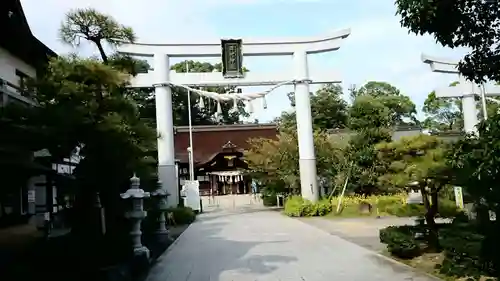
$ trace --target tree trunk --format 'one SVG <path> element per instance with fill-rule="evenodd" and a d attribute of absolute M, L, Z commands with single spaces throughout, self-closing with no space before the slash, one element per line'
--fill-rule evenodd
<path fill-rule="evenodd" d="M 101 42 L 100 41 L 99 39 L 98 41 L 94 41 L 94 42 L 96 45 L 98 49 L 102 59 L 105 65 L 106 64 L 108 63 L 108 58 L 105 52 Z"/>

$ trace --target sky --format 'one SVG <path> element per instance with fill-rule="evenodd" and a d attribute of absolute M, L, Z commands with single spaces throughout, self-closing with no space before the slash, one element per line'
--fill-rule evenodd
<path fill-rule="evenodd" d="M 58 40 L 58 30 L 67 12 L 72 9 L 91 7 L 112 16 L 121 23 L 133 28 L 138 37 L 138 42 L 157 43 L 217 38 L 273 38 L 317 36 L 341 29 L 350 28 L 352 33 L 344 42 L 338 51 L 309 56 L 309 70 L 340 73 L 345 94 L 351 85 L 361 86 L 369 81 L 385 81 L 396 87 L 404 94 L 410 96 L 420 110 L 428 93 L 436 88 L 445 86 L 458 79 L 452 75 L 431 72 L 430 67 L 421 61 L 422 53 L 434 56 L 460 60 L 465 53 L 466 49 L 452 49 L 440 47 L 431 36 L 418 36 L 408 33 L 407 28 L 401 28 L 393 0 L 342 0 L 131 0 L 21 0 L 26 17 L 34 35 L 59 54 L 77 51 L 87 55 L 95 51 L 88 46 L 82 46 L 76 51 Z M 267 109 L 254 105 L 255 111 L 251 119 L 257 119 L 261 122 L 267 122 L 280 115 L 282 111 L 293 110 L 286 95 L 293 88 L 286 86 L 269 94 L 267 98 Z M 291 57 L 252 57 L 244 59 L 244 65 L 253 72 L 277 72 L 288 69 L 292 64 Z M 220 58 L 202 60 L 213 63 L 219 62 Z"/>

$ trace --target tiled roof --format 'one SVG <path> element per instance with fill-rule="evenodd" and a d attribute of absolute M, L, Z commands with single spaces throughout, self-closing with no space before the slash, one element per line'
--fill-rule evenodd
<path fill-rule="evenodd" d="M 212 157 L 223 150 L 223 147 L 229 143 L 234 146 L 239 150 L 244 149 L 248 149 L 249 145 L 248 141 L 253 138 L 259 138 L 259 137 L 276 139 L 277 135 L 277 126 L 274 124 L 239 124 L 237 125 L 193 126 L 193 143 L 194 159 L 195 163 L 208 161 Z M 174 140 L 175 146 L 176 158 L 182 163 L 188 162 L 188 156 L 187 149 L 189 146 L 189 131 L 187 126 L 177 127 Z"/>

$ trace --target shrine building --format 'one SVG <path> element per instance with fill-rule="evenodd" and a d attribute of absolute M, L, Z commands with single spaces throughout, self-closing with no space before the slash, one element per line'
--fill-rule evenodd
<path fill-rule="evenodd" d="M 245 173 L 248 167 L 243 158 L 246 149 L 250 147 L 249 140 L 255 138 L 263 138 L 276 139 L 278 133 L 276 124 L 236 124 L 234 125 L 214 125 L 192 126 L 194 161 L 194 169 L 195 177 L 200 183 L 200 195 L 246 194 L 251 192 L 251 178 Z M 182 185 L 186 179 L 189 179 L 189 156 L 188 152 L 189 142 L 189 126 L 179 126 L 175 128 L 175 149 L 179 170 L 179 184 Z"/>

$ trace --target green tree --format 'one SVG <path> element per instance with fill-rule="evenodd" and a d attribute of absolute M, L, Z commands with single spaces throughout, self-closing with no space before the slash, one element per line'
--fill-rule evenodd
<path fill-rule="evenodd" d="M 252 173 L 264 183 L 271 184 L 278 182 L 283 182 L 290 188 L 289 192 L 299 193 L 300 182 L 299 165 L 299 155 L 297 137 L 296 133 L 281 133 L 276 140 L 259 138 L 250 141 L 251 146 L 245 154 L 245 161 L 247 162 Z M 340 138 L 336 138 L 324 132 L 315 132 L 314 137 L 318 176 L 327 179 L 333 182 L 337 174 L 342 171 L 345 165 L 343 154 L 346 142 Z"/>
<path fill-rule="evenodd" d="M 114 19 L 91 8 L 70 11 L 60 29 L 60 36 L 63 41 L 74 46 L 79 46 L 83 40 L 95 44 L 104 63 L 109 63 L 118 68 L 124 69 L 131 74 L 144 73 L 151 67 L 146 62 L 116 53 L 108 55 L 105 49 L 111 49 L 125 42 L 135 42 L 136 36 L 131 28 L 120 24 Z M 248 117 L 243 102 L 239 102 L 237 111 L 233 111 L 231 103 L 222 103 L 222 119 L 216 121 L 214 117 L 217 106 L 215 101 L 206 99 L 206 108 L 200 109 L 198 105 L 199 95 L 191 92 L 192 125 L 206 125 L 219 123 L 226 124 L 240 123 L 240 116 Z M 153 89 L 134 89 L 126 91 L 139 103 L 141 115 L 145 118 L 154 126 L 156 113 Z M 179 126 L 188 125 L 187 90 L 174 88 L 173 93 L 173 103 L 174 125 Z M 211 72 L 215 69 L 221 71 L 221 64 L 213 64 L 191 61 L 187 61 L 191 72 Z M 210 87 L 203 90 L 221 93 L 226 93 L 235 87 Z M 186 72 L 186 61 L 173 65 L 171 69 L 180 72 Z"/>
<path fill-rule="evenodd" d="M 441 141 L 436 137 L 422 134 L 417 136 L 403 138 L 394 142 L 382 142 L 376 146 L 378 157 L 385 166 L 385 173 L 379 177 L 379 184 L 392 186 L 398 188 L 404 188 L 408 186 L 412 186 L 420 191 L 422 195 L 424 205 L 426 208 L 425 220 L 429 229 L 429 245 L 436 250 L 439 249 L 438 230 L 435 222 L 435 218 L 438 212 L 439 193 L 449 181 L 450 172 L 446 161 L 447 149 L 447 144 Z"/>
<path fill-rule="evenodd" d="M 346 155 L 352 164 L 352 171 L 349 189 L 359 194 L 368 195 L 382 193 L 390 193 L 391 190 L 378 185 L 377 181 L 379 174 L 380 165 L 375 148 L 375 145 L 383 141 L 391 141 L 392 129 L 400 125 L 417 123 L 415 106 L 409 97 L 402 95 L 398 89 L 391 85 L 385 82 L 377 82 L 373 81 L 367 83 L 358 89 L 355 87 L 350 87 L 350 95 L 353 100 L 351 107 L 349 109 L 349 127 L 355 133 L 350 140 Z"/>
<path fill-rule="evenodd" d="M 156 135 L 154 129 L 141 118 L 138 103 L 134 98 L 138 96 L 136 92 L 127 88 L 130 75 L 145 70 L 147 63 L 116 54 L 107 55 L 105 49 L 119 44 L 123 41 L 132 42 L 135 37 L 133 32 L 130 28 L 118 24 L 112 17 L 99 13 L 92 9 L 79 9 L 69 12 L 60 29 L 60 36 L 65 42 L 78 45 L 85 39 L 98 47 L 100 58 L 81 58 L 76 55 L 64 56 L 51 61 L 45 74 L 40 76 L 30 84 L 33 91 L 37 93 L 36 99 L 40 105 L 34 109 L 37 118 L 32 121 L 47 132 L 48 138 L 46 146 L 54 157 L 61 158 L 66 157 L 78 148 L 82 157 L 74 172 L 79 187 L 77 196 L 74 231 L 82 235 L 101 227 L 96 223 L 92 207 L 98 192 L 106 210 L 106 219 L 108 234 L 120 233 L 118 223 L 122 217 L 118 194 L 125 188 L 132 173 L 137 172 L 141 176 L 153 176 L 155 160 L 147 156 L 154 150 Z"/>
<path fill-rule="evenodd" d="M 98 49 L 102 59 L 106 64 L 108 61 L 108 56 L 105 51 L 106 44 L 110 47 L 114 47 L 119 45 L 123 42 L 135 42 L 136 36 L 131 28 L 120 24 L 113 18 L 107 15 L 103 14 L 92 8 L 91 8 L 73 10 L 66 14 L 66 17 L 60 28 L 60 37 L 63 42 L 70 44 L 74 46 L 79 46 L 83 40 L 93 42 Z"/>
<path fill-rule="evenodd" d="M 46 75 L 39 77 L 36 82 L 37 100 L 40 105 L 37 109 L 39 120 L 43 120 L 44 130 L 52 136 L 51 141 L 46 143 L 51 154 L 63 158 L 72 153 L 76 147 L 80 147 L 80 154 L 83 158 L 75 169 L 75 175 L 80 187 L 80 214 L 84 215 L 92 205 L 88 200 L 95 200 L 92 194 L 99 192 L 104 205 L 108 206 L 107 215 L 111 224 L 121 213 L 110 206 L 116 204 L 117 196 L 134 170 L 146 176 L 148 164 L 155 162 L 147 158 L 148 151 L 154 149 L 156 135 L 153 129 L 141 120 L 136 104 L 132 99 L 125 97 L 121 90 L 128 84 L 128 76 L 121 72 L 94 59 L 83 59 L 73 56 L 53 60 Z M 108 225 L 108 230 L 113 231 L 112 226 Z"/>
<path fill-rule="evenodd" d="M 480 201 L 484 201 L 488 209 L 495 212 L 500 216 L 500 210 L 498 202 L 500 202 L 500 189 L 494 184 L 498 179 L 498 174 L 496 169 L 500 169 L 500 142 L 497 137 L 500 132 L 500 117 L 497 113 L 487 120 L 480 123 L 478 129 L 480 137 L 469 135 L 456 143 L 452 152 L 448 157 L 449 163 L 454 168 L 454 183 L 463 187 L 475 200 L 478 205 L 485 205 Z"/>
<path fill-rule="evenodd" d="M 372 81 L 367 83 L 358 89 L 354 88 L 350 89 L 351 95 L 354 99 L 351 107 L 349 120 L 352 126 L 356 127 L 360 126 L 379 127 L 392 127 L 406 124 L 410 125 L 419 123 L 416 117 L 416 107 L 409 97 L 402 94 L 398 89 L 386 82 L 380 82 Z"/>
<path fill-rule="evenodd" d="M 440 43 L 444 46 L 452 48 L 463 47 L 470 49 L 470 51 L 459 64 L 460 72 L 471 80 L 482 82 L 486 79 L 500 82 L 500 49 L 497 45 L 500 41 L 500 32 L 498 25 L 500 18 L 500 1 L 474 1 L 470 0 L 458 1 L 444 1 L 396 0 L 397 12 L 401 17 L 401 25 L 407 28 L 412 32 L 419 35 L 430 34 Z"/>
<path fill-rule="evenodd" d="M 495 114 L 480 123 L 478 127 L 479 137 L 472 135 L 468 135 L 456 143 L 448 155 L 447 160 L 452 170 L 453 180 L 453 184 L 464 188 L 464 194 L 468 195 L 474 204 L 477 215 L 477 223 L 479 227 L 479 231 L 486 236 L 483 246 L 483 252 L 486 256 L 494 265 L 496 272 L 500 272 L 500 261 L 498 258 L 498 251 L 500 247 L 498 240 L 498 234 L 500 230 L 500 226 L 498 220 L 494 221 L 490 220 L 489 211 L 494 212 L 497 218 L 500 216 L 500 190 L 498 187 L 500 164 L 500 141 L 498 137 L 500 133 L 500 114 Z"/>
<path fill-rule="evenodd" d="M 426 116 L 426 117 L 422 123 L 423 127 L 432 131 L 438 132 L 455 131 L 463 131 L 463 116 L 461 102 L 461 98 L 438 98 L 433 90 L 428 96 L 424 102 L 422 110 Z"/>
<path fill-rule="evenodd" d="M 311 111 L 313 123 L 313 128 L 317 130 L 321 130 L 341 128 L 345 128 L 347 123 L 347 104 L 342 97 L 342 89 L 340 85 L 332 84 L 327 84 L 311 95 Z M 295 111 L 291 112 L 283 112 L 281 116 L 275 120 L 279 125 L 281 129 L 287 129 L 292 131 L 296 130 L 296 116 Z M 293 106 L 295 105 L 295 99 L 293 93 L 289 93 L 288 96 Z"/>
<path fill-rule="evenodd" d="M 377 157 L 377 153 L 375 149 L 375 145 L 381 142 L 389 142 L 391 139 L 391 130 L 384 128 L 368 127 L 358 129 L 350 138 L 344 155 L 351 164 L 351 175 L 348 186 L 349 190 L 355 192 L 356 194 L 367 195 L 391 193 L 391 190 L 380 187 L 377 183 L 380 163 Z"/>
<path fill-rule="evenodd" d="M 355 130 L 360 130 L 364 128 L 388 128 L 394 126 L 393 121 L 391 117 L 392 113 L 389 107 L 386 106 L 382 98 L 378 98 L 368 95 L 366 96 L 360 96 L 355 99 L 352 105 L 349 110 L 349 125 L 350 129 Z"/>

